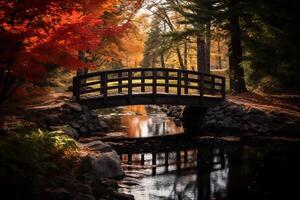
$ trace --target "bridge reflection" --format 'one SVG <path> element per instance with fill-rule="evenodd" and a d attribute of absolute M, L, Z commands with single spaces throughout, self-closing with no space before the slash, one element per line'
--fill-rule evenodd
<path fill-rule="evenodd" d="M 161 152 L 141 154 L 129 154 L 121 155 L 122 161 L 126 172 L 130 174 L 132 170 L 141 169 L 149 175 L 157 175 L 154 177 L 160 177 L 160 183 L 156 189 L 161 192 L 169 193 L 169 197 L 165 199 L 196 199 L 203 200 L 210 199 L 213 197 L 225 197 L 227 192 L 228 174 L 229 170 L 227 156 L 222 148 L 207 147 L 199 148 L 192 149 L 186 149 L 168 152 Z M 174 180 L 170 180 L 170 174 L 173 175 Z M 173 183 L 170 186 L 170 181 Z"/>

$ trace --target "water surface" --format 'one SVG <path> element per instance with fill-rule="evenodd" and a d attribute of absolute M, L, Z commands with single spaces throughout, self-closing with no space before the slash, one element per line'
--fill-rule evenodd
<path fill-rule="evenodd" d="M 166 153 L 157 151 L 156 156 L 155 163 L 153 163 L 152 154 L 143 154 L 145 161 L 143 165 L 141 163 L 141 154 L 132 155 L 133 162 L 128 164 L 127 156 L 123 155 L 122 160 L 126 175 L 126 178 L 120 182 L 120 191 L 134 195 L 136 200 L 160 200 L 164 199 L 189 200 L 234 200 L 279 199 L 288 200 L 299 199 L 300 162 L 300 149 L 298 144 L 290 143 L 283 144 L 269 143 L 262 145 L 249 145 L 245 144 L 225 145 L 200 145 L 196 148 L 185 150 L 179 148 L 175 151 Z M 155 106 L 132 106 L 101 111 L 109 119 L 114 131 L 123 131 L 127 133 L 129 137 L 145 137 L 183 133 L 183 127 L 177 126 L 173 119 L 168 117 Z M 180 166 L 176 163 L 179 154 Z M 166 157 L 168 161 L 166 165 Z"/>

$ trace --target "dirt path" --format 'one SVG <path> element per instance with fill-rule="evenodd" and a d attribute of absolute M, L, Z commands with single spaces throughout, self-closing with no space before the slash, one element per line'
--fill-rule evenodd
<path fill-rule="evenodd" d="M 227 95 L 227 99 L 237 104 L 241 104 L 247 107 L 252 107 L 263 110 L 267 112 L 271 112 L 282 113 L 290 117 L 295 119 L 300 120 L 300 95 L 271 95 L 254 93 L 248 92 L 249 93 L 245 93 L 237 95 Z"/>

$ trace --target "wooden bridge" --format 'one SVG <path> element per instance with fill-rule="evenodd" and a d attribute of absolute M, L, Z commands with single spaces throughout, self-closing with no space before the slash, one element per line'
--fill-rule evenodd
<path fill-rule="evenodd" d="M 73 95 L 78 103 L 86 105 L 91 108 L 98 108 L 119 106 L 147 104 L 168 104 L 194 106 L 210 106 L 215 104 L 225 98 L 225 78 L 220 76 L 192 71 L 162 68 L 133 68 L 129 69 L 124 69 L 105 71 L 94 72 L 77 76 L 73 78 Z"/>

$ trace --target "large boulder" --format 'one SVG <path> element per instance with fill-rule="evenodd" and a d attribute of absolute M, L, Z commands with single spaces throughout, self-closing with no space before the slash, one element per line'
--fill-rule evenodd
<path fill-rule="evenodd" d="M 124 177 L 124 171 L 123 171 L 119 157 L 115 151 L 111 149 L 110 150 L 108 146 L 101 146 L 101 144 L 97 144 L 98 148 L 104 152 L 99 153 L 95 153 L 87 155 L 82 161 L 81 172 L 83 175 L 83 177 L 89 180 L 93 180 L 101 178 L 114 178 L 118 179 Z"/>

